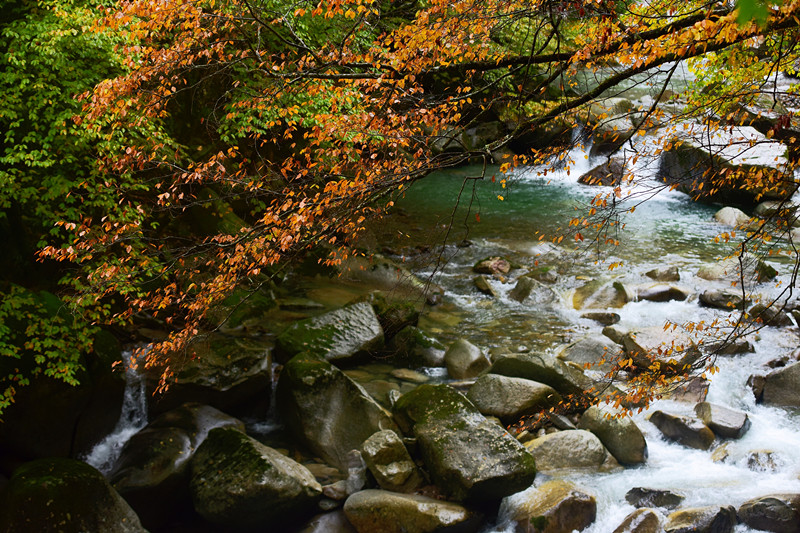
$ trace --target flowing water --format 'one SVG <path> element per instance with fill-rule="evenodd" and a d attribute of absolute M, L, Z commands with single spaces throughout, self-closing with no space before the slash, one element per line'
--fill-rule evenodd
<path fill-rule="evenodd" d="M 557 352 L 559 345 L 590 333 L 599 334 L 602 326 L 583 318 L 565 301 L 570 291 L 590 278 L 619 281 L 630 285 L 654 283 L 643 274 L 652 268 L 676 265 L 682 272 L 678 285 L 691 289 L 694 295 L 684 302 L 632 302 L 614 311 L 621 315 L 620 328 L 631 330 L 647 326 L 662 326 L 667 320 L 680 323 L 726 317 L 728 313 L 698 306 L 697 294 L 708 287 L 726 287 L 730 283 L 710 282 L 696 277 L 698 267 L 731 254 L 736 243 L 714 242 L 716 235 L 731 230 L 713 221 L 712 214 L 721 207 L 697 204 L 681 193 L 663 190 L 620 219 L 624 226 L 617 234 L 620 244 L 598 251 L 567 238 L 555 246 L 550 240 L 569 229 L 569 219 L 580 213 L 597 193 L 611 190 L 578 184 L 577 178 L 592 166 L 581 149 L 571 152 L 572 167 L 544 175 L 540 169 L 523 169 L 512 174 L 503 189 L 497 169 L 488 169 L 485 179 L 466 179 L 480 175 L 482 168 L 471 167 L 430 176 L 413 186 L 398 204 L 403 211 L 399 225 L 384 227 L 393 236 L 395 253 L 411 250 L 429 252 L 408 258 L 421 275 L 429 275 L 446 289 L 445 302 L 421 318 L 421 326 L 446 341 L 462 337 L 485 349 Z M 633 508 L 625 502 L 624 494 L 634 486 L 673 490 L 687 497 L 682 506 L 737 505 L 751 498 L 777 492 L 800 492 L 800 418 L 789 410 L 757 405 L 746 383 L 751 374 L 768 372 L 766 363 L 792 352 L 797 346 L 797 327 L 779 329 L 766 327 L 751 337 L 756 353 L 718 359 L 719 372 L 713 376 L 707 400 L 747 412 L 753 425 L 742 439 L 728 442 L 729 459 L 723 463 L 712 462 L 711 451 L 694 450 L 664 440 L 658 430 L 645 419 L 647 412 L 634 415 L 648 442 L 649 458 L 645 465 L 609 474 L 575 474 L 566 477 L 598 498 L 598 520 L 588 531 L 595 533 L 612 532 Z M 498 295 L 495 299 L 478 292 L 472 284 L 471 266 L 482 257 L 500 255 L 530 268 L 543 265 L 561 269 L 554 289 L 562 298 L 552 306 L 523 305 L 506 297 L 514 282 L 490 281 Z M 651 408 L 675 414 L 693 415 L 694 404 L 659 399 Z M 789 283 L 789 265 L 771 262 L 781 273 L 776 283 L 758 285 L 757 291 L 768 296 Z M 773 467 L 748 468 L 748 454 L 757 451 L 772 451 Z M 653 164 L 640 163 L 634 171 L 651 195 L 656 189 L 650 179 Z M 622 194 L 622 210 L 641 198 Z M 493 531 L 511 531 L 501 512 L 500 523 Z M 549 479 L 546 475 L 538 476 L 536 486 Z M 751 531 L 745 525 L 738 525 L 736 532 Z M 620 262 L 622 266 L 609 271 L 609 265 Z M 471 246 L 457 246 L 467 238 Z M 422 243 L 434 245 L 428 250 Z"/>

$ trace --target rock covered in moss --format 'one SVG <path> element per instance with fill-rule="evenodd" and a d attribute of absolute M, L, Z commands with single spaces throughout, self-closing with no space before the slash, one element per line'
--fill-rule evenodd
<path fill-rule="evenodd" d="M 533 481 L 536 472 L 533 458 L 527 450 L 500 426 L 487 420 L 464 395 L 446 385 L 430 385 L 426 384 L 402 396 L 394 405 L 395 417 L 402 428 L 416 437 L 421 454 L 432 480 L 446 495 L 455 500 L 498 499 L 528 487 Z"/>
<path fill-rule="evenodd" d="M 65 533 L 82 533 L 87 531 L 99 533 L 145 533 L 138 517 L 130 507 L 109 484 L 100 472 L 87 464 L 73 459 L 53 458 L 38 460 L 24 464 L 15 471 L 4 491 L 4 496 L 0 501 L 0 531 L 14 533 L 57 531 Z"/>
<path fill-rule="evenodd" d="M 568 481 L 554 480 L 546 482 L 540 486 L 513 497 L 507 504 L 510 508 L 509 514 L 511 519 L 516 521 L 521 531 L 532 531 L 538 533 L 570 533 L 575 530 L 580 531 L 592 524 L 596 518 L 597 508 L 595 498 Z"/>
<path fill-rule="evenodd" d="M 348 452 L 361 448 L 363 442 L 378 430 L 397 429 L 389 413 L 383 408 L 359 385 L 330 363 L 313 354 L 303 353 L 296 356 L 286 363 L 279 378 L 276 394 L 278 411 L 290 432 L 313 452 L 337 468 L 346 469 Z"/>
<path fill-rule="evenodd" d="M 359 359 L 383 347 L 384 333 L 373 308 L 368 302 L 360 302 L 313 317 L 299 321 L 289 326 L 277 337 L 276 344 L 281 360 L 285 361 L 297 354 L 303 352 L 313 353 L 331 361 L 340 362 Z"/>
<path fill-rule="evenodd" d="M 232 428 L 219 428 L 211 431 L 190 462 L 190 487 L 195 510 L 210 522 L 228 529 L 248 530 L 262 528 L 273 528 L 301 516 L 313 514 L 317 509 L 317 503 L 321 496 L 321 487 L 312 474 L 304 466 Z"/>
<path fill-rule="evenodd" d="M 410 326 L 403 329 L 395 335 L 390 344 L 396 363 L 412 368 L 424 366 L 433 367 L 444 366 L 444 355 L 447 348 L 437 340 L 429 336 L 417 327 Z"/>

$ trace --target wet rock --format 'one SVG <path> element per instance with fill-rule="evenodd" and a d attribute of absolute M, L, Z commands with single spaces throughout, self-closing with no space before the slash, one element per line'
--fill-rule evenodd
<path fill-rule="evenodd" d="M 511 519 L 518 521 L 518 531 L 533 531 L 539 533 L 569 533 L 575 530 L 580 531 L 591 525 L 596 517 L 596 502 L 593 496 L 581 490 L 573 484 L 562 480 L 554 480 L 543 483 L 540 487 L 526 491 L 515 497 L 510 512 Z"/>
<path fill-rule="evenodd" d="M 467 396 L 483 415 L 499 417 L 504 423 L 514 423 L 524 416 L 556 405 L 561 401 L 561 397 L 552 387 L 530 380 L 493 374 L 483 374 L 470 389 Z"/>
<path fill-rule="evenodd" d="M 508 294 L 509 298 L 522 303 L 537 305 L 546 305 L 551 304 L 559 299 L 558 295 L 549 287 L 530 277 L 523 276 L 517 279 L 516 285 Z"/>
<path fill-rule="evenodd" d="M 601 371 L 605 373 L 613 369 L 616 365 L 622 353 L 621 347 L 602 335 L 590 335 L 568 345 L 563 348 L 559 353 L 557 357 L 562 360 L 574 362 L 583 367 Z"/>
<path fill-rule="evenodd" d="M 750 223 L 750 217 L 738 208 L 732 207 L 724 207 L 715 213 L 714 220 L 724 225 L 735 228 L 748 226 Z"/>
<path fill-rule="evenodd" d="M 358 450 L 366 439 L 377 431 L 384 429 L 397 429 L 391 417 L 363 388 L 330 363 L 309 354 L 299 354 L 287 363 L 282 371 L 278 382 L 276 394 L 278 410 L 289 431 L 313 452 L 333 466 L 346 471 L 347 455 L 351 450 Z"/>
<path fill-rule="evenodd" d="M 775 217 L 785 220 L 789 220 L 794 219 L 798 206 L 792 202 L 787 201 L 769 200 L 761 202 L 755 207 L 754 212 L 755 215 L 762 218 Z"/>
<path fill-rule="evenodd" d="M 766 404 L 787 407 L 800 407 L 800 363 L 794 363 L 785 367 L 775 370 L 764 377 L 762 397 L 762 402 Z"/>
<path fill-rule="evenodd" d="M 435 367 L 444 366 L 444 355 L 447 348 L 437 340 L 429 336 L 418 328 L 409 326 L 403 329 L 394 336 L 390 342 L 390 349 L 394 354 L 395 361 L 406 366 L 414 368 L 422 366 Z"/>
<path fill-rule="evenodd" d="M 334 511 L 318 515 L 311 519 L 304 528 L 296 533 L 357 533 L 357 531 L 349 521 L 346 516 L 343 510 L 339 509 Z"/>
<path fill-rule="evenodd" d="M 666 509 L 675 509 L 683 502 L 684 496 L 668 490 L 662 490 L 637 487 L 629 490 L 626 494 L 625 498 L 627 502 L 637 508 L 650 507 L 654 507 Z"/>
<path fill-rule="evenodd" d="M 501 257 L 488 257 L 476 263 L 473 267 L 473 271 L 478 274 L 499 275 L 508 274 L 511 269 L 511 265 L 509 261 Z"/>
<path fill-rule="evenodd" d="M 659 514 L 650 509 L 639 509 L 629 514 L 623 521 L 612 533 L 659 533 L 663 530 Z"/>
<path fill-rule="evenodd" d="M 476 531 L 479 517 L 460 505 L 419 495 L 400 494 L 381 490 L 365 490 L 350 496 L 344 505 L 344 511 L 349 521 L 359 533 L 398 533 L 417 532 L 422 533 L 439 531 L 445 528 L 456 528 L 460 527 L 459 531 Z"/>
<path fill-rule="evenodd" d="M 711 281 L 719 280 L 723 281 L 738 282 L 743 274 L 746 280 L 755 279 L 760 282 L 772 280 L 778 275 L 777 271 L 760 258 L 748 254 L 741 258 L 741 265 L 739 257 L 733 257 L 725 259 L 717 263 L 703 265 L 698 269 L 697 276 L 703 279 Z"/>
<path fill-rule="evenodd" d="M 422 478 L 402 441 L 393 430 L 383 430 L 372 435 L 362 445 L 361 452 L 367 466 L 382 489 L 397 492 L 411 492 L 422 484 Z"/>
<path fill-rule="evenodd" d="M 425 384 L 402 396 L 394 405 L 395 418 L 404 430 L 417 438 L 417 444 L 432 480 L 446 495 L 455 500 L 498 499 L 528 487 L 533 481 L 535 474 L 534 460 L 528 451 L 500 426 L 489 421 L 478 411 L 466 397 L 447 385 L 433 385 Z"/>
<path fill-rule="evenodd" d="M 526 443 L 526 447 L 534 457 L 538 471 L 546 473 L 551 473 L 566 469 L 575 470 L 602 471 L 611 469 L 618 464 L 610 455 L 598 438 L 590 432 L 582 430 L 569 430 L 548 434 Z"/>
<path fill-rule="evenodd" d="M 741 521 L 749 527 L 753 529 L 778 533 L 800 533 L 800 494 L 773 494 L 752 499 L 739 506 L 738 515 Z"/>
<path fill-rule="evenodd" d="M 748 468 L 751 470 L 759 472 L 774 472 L 778 470 L 780 465 L 780 458 L 775 452 L 768 450 L 756 450 L 748 453 L 746 460 Z"/>
<path fill-rule="evenodd" d="M 552 284 L 558 281 L 559 277 L 558 273 L 554 267 L 546 266 L 539 266 L 533 268 L 526 273 L 524 277 L 529 277 L 543 283 Z"/>
<path fill-rule="evenodd" d="M 613 342 L 621 345 L 623 338 L 630 332 L 624 329 L 617 326 L 612 325 L 603 328 L 602 334 Z"/>
<path fill-rule="evenodd" d="M 487 279 L 484 275 L 480 275 L 473 278 L 473 284 L 478 291 L 489 296 L 493 297 L 493 298 L 497 296 L 496 292 Z"/>
<path fill-rule="evenodd" d="M 190 465 L 190 487 L 195 508 L 199 514 L 212 523 L 230 529 L 241 529 L 274 528 L 280 524 L 285 524 L 298 517 L 315 513 L 321 494 L 321 487 L 312 474 L 300 464 L 234 429 L 219 428 L 211 431 L 192 459 Z"/>
<path fill-rule="evenodd" d="M 344 283 L 358 286 L 360 289 L 369 288 L 380 290 L 396 299 L 414 302 L 426 301 L 433 306 L 439 302 L 443 293 L 443 289 L 427 280 L 421 280 L 404 266 L 378 254 L 374 254 L 368 257 L 360 256 L 352 257 L 344 261 L 340 266 L 339 280 Z"/>
<path fill-rule="evenodd" d="M 130 438 L 123 448 L 110 480 L 115 489 L 124 497 L 138 514 L 146 527 L 152 528 L 164 523 L 182 509 L 190 509 L 191 505 L 188 487 L 188 462 L 211 430 L 220 427 L 232 427 L 244 432 L 244 424 L 239 420 L 231 417 L 212 407 L 198 404 L 186 404 L 178 408 L 162 414 Z"/>
<path fill-rule="evenodd" d="M 413 383 L 423 383 L 429 381 L 430 377 L 420 372 L 404 368 L 399 368 L 391 371 L 391 375 L 396 378 L 405 381 Z"/>
<path fill-rule="evenodd" d="M 701 402 L 696 405 L 694 410 L 697 416 L 718 436 L 722 438 L 730 438 L 737 439 L 742 437 L 750 427 L 750 421 L 746 413 L 707 402 Z"/>
<path fill-rule="evenodd" d="M 713 443 L 715 437 L 713 432 L 699 420 L 691 417 L 677 416 L 672 415 L 656 410 L 648 416 L 648 420 L 656 426 L 666 438 L 692 448 L 706 450 L 710 448 Z"/>
<path fill-rule="evenodd" d="M 664 398 L 682 402 L 693 403 L 704 402 L 707 396 L 710 382 L 701 376 L 693 376 L 673 388 L 664 394 Z"/>
<path fill-rule="evenodd" d="M 657 281 L 663 282 L 678 281 L 680 280 L 680 274 L 677 266 L 670 266 L 668 267 L 660 267 L 649 271 L 645 273 L 646 276 Z"/>
<path fill-rule="evenodd" d="M 108 483 L 100 472 L 87 464 L 77 460 L 61 458 L 49 458 L 26 463 L 16 469 L 9 481 L 0 500 L 0 532 L 46 532 L 81 533 L 85 532 L 108 533 L 146 533 L 136 514 Z"/>
<path fill-rule="evenodd" d="M 789 315 L 774 305 L 772 306 L 767 306 L 763 304 L 756 304 L 747 311 L 750 318 L 760 323 L 775 327 L 785 327 L 795 325 Z"/>
<path fill-rule="evenodd" d="M 445 363 L 449 374 L 456 379 L 462 379 L 474 377 L 478 375 L 489 367 L 491 363 L 478 347 L 463 339 L 459 339 L 450 345 L 444 355 Z"/>
<path fill-rule="evenodd" d="M 766 381 L 766 376 L 760 375 L 750 375 L 746 383 L 750 388 L 754 396 L 757 403 L 763 403 L 763 394 Z"/>
<path fill-rule="evenodd" d="M 349 303 L 354 303 L 365 302 L 370 304 L 375 312 L 386 339 L 391 339 L 400 331 L 406 327 L 412 327 L 417 325 L 419 319 L 421 304 L 418 300 L 406 300 L 398 299 L 392 295 L 378 291 L 372 291 L 372 292 Z"/>
<path fill-rule="evenodd" d="M 603 444 L 619 463 L 626 465 L 644 464 L 648 456 L 647 444 L 643 434 L 634 421 L 629 417 L 616 418 L 616 413 L 611 407 L 600 405 L 591 407 L 582 414 L 578 424 L 579 428 L 589 430 L 598 437 Z"/>
<path fill-rule="evenodd" d="M 662 284 L 652 285 L 653 286 L 639 288 L 637 291 L 637 299 L 657 302 L 678 301 L 684 301 L 689 297 L 690 293 L 687 289 L 671 285 Z"/>
<path fill-rule="evenodd" d="M 683 332 L 670 330 L 665 331 L 663 327 L 654 326 L 642 328 L 628 333 L 622 338 L 622 344 L 629 357 L 633 360 L 633 364 L 641 369 L 648 369 L 655 361 L 659 361 L 663 366 L 667 365 L 677 371 L 681 371 L 686 365 L 690 365 L 700 357 L 700 352 L 692 338 Z"/>
<path fill-rule="evenodd" d="M 616 313 L 608 312 L 590 312 L 581 314 L 581 318 L 593 320 L 599 323 L 607 326 L 615 324 L 620 321 L 620 315 Z"/>
<path fill-rule="evenodd" d="M 665 533 L 732 533 L 737 522 L 736 510 L 730 506 L 725 507 L 706 507 L 681 509 L 670 514 L 665 525 Z"/>
<path fill-rule="evenodd" d="M 625 159 L 622 157 L 611 157 L 588 172 L 579 177 L 578 181 L 583 184 L 590 185 L 615 186 L 620 184 L 625 177 Z"/>
<path fill-rule="evenodd" d="M 630 291 L 620 282 L 606 283 L 599 280 L 593 280 L 576 289 L 572 295 L 571 301 L 575 309 L 597 309 L 618 308 L 622 307 L 627 303 L 635 299 L 635 295 Z"/>
<path fill-rule="evenodd" d="M 276 339 L 276 345 L 282 363 L 299 353 L 304 352 L 316 354 L 330 361 L 343 362 L 363 358 L 383 347 L 384 339 L 383 331 L 373 308 L 369 303 L 360 302 L 314 317 L 296 322 L 284 330 Z"/>
<path fill-rule="evenodd" d="M 562 395 L 575 394 L 581 394 L 593 386 L 592 381 L 580 370 L 569 365 L 557 358 L 547 354 L 523 353 L 525 354 L 509 354 L 498 358 L 489 370 L 489 374 L 496 374 L 527 379 L 551 386 Z"/>
<path fill-rule="evenodd" d="M 737 338 L 726 341 L 714 342 L 710 343 L 705 346 L 705 352 L 707 353 L 719 355 L 738 355 L 748 353 L 753 353 L 755 350 L 753 343 L 746 339 Z"/>

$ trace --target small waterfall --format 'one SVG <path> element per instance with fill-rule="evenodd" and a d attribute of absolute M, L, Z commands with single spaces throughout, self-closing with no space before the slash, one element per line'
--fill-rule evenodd
<path fill-rule="evenodd" d="M 131 350 L 126 350 L 123 354 L 122 360 L 126 366 L 126 384 L 120 417 L 113 431 L 97 444 L 83 460 L 96 468 L 106 476 L 111 472 L 126 442 L 137 432 L 147 424 L 147 396 L 144 376 L 137 367 L 138 360 L 133 358 Z"/>

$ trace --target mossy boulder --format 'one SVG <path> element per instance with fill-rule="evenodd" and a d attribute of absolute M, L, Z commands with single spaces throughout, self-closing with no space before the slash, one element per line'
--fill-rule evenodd
<path fill-rule="evenodd" d="M 509 516 L 518 523 L 520 531 L 532 531 L 538 533 L 570 533 L 576 530 L 581 531 L 593 523 L 596 517 L 597 507 L 595 498 L 569 482 L 561 480 L 552 480 L 513 498 L 513 502 L 509 503 L 510 508 Z"/>
<path fill-rule="evenodd" d="M 27 463 L 18 468 L 10 479 L 0 502 L 0 531 L 11 533 L 44 532 L 82 533 L 89 531 L 95 533 L 145 533 L 138 517 L 130 507 L 109 484 L 100 472 L 83 462 L 64 458 L 48 458 Z"/>
<path fill-rule="evenodd" d="M 292 358 L 282 370 L 276 390 L 277 407 L 282 419 L 291 433 L 314 453 L 332 465 L 345 471 L 348 463 L 347 452 L 360 449 L 364 441 L 377 431 L 397 428 L 388 412 L 382 407 L 359 385 L 330 363 L 313 354 L 303 353 Z"/>
<path fill-rule="evenodd" d="M 192 459 L 190 465 L 190 489 L 195 508 L 199 514 L 211 522 L 228 530 L 262 530 L 283 527 L 300 517 L 312 515 L 317 509 L 317 503 L 321 497 L 322 489 L 312 474 L 302 465 L 233 428 L 218 428 L 211 431 Z"/>
<path fill-rule="evenodd" d="M 402 396 L 394 405 L 395 418 L 404 430 L 416 437 L 421 455 L 433 481 L 448 497 L 457 501 L 466 500 L 496 500 L 530 486 L 536 473 L 533 457 L 523 446 L 500 426 L 486 419 L 465 396 L 447 385 L 431 385 L 425 384 Z"/>
<path fill-rule="evenodd" d="M 603 444 L 619 463 L 626 465 L 644 464 L 648 456 L 647 444 L 643 434 L 634 421 L 629 416 L 617 417 L 618 413 L 608 406 L 599 405 L 590 407 L 581 416 L 578 427 L 590 431 L 598 437 Z"/>
<path fill-rule="evenodd" d="M 447 347 L 434 338 L 429 336 L 423 331 L 417 327 L 409 326 L 397 333 L 390 342 L 389 347 L 394 356 L 395 363 L 404 367 L 415 368 L 424 366 L 431 367 L 444 366 L 444 355 Z"/>
<path fill-rule="evenodd" d="M 276 338 L 277 356 L 281 362 L 285 362 L 296 354 L 303 352 L 311 353 L 337 363 L 356 361 L 367 357 L 383 348 L 384 342 L 384 333 L 374 309 L 369 303 L 359 302 L 313 317 L 296 322 L 288 327 Z"/>
<path fill-rule="evenodd" d="M 412 327 L 417 325 L 420 313 L 420 306 L 418 302 L 392 298 L 388 295 L 380 291 L 374 291 L 357 300 L 358 301 L 364 301 L 372 305 L 386 338 L 390 339 L 395 336 L 398 332 L 407 327 Z"/>

